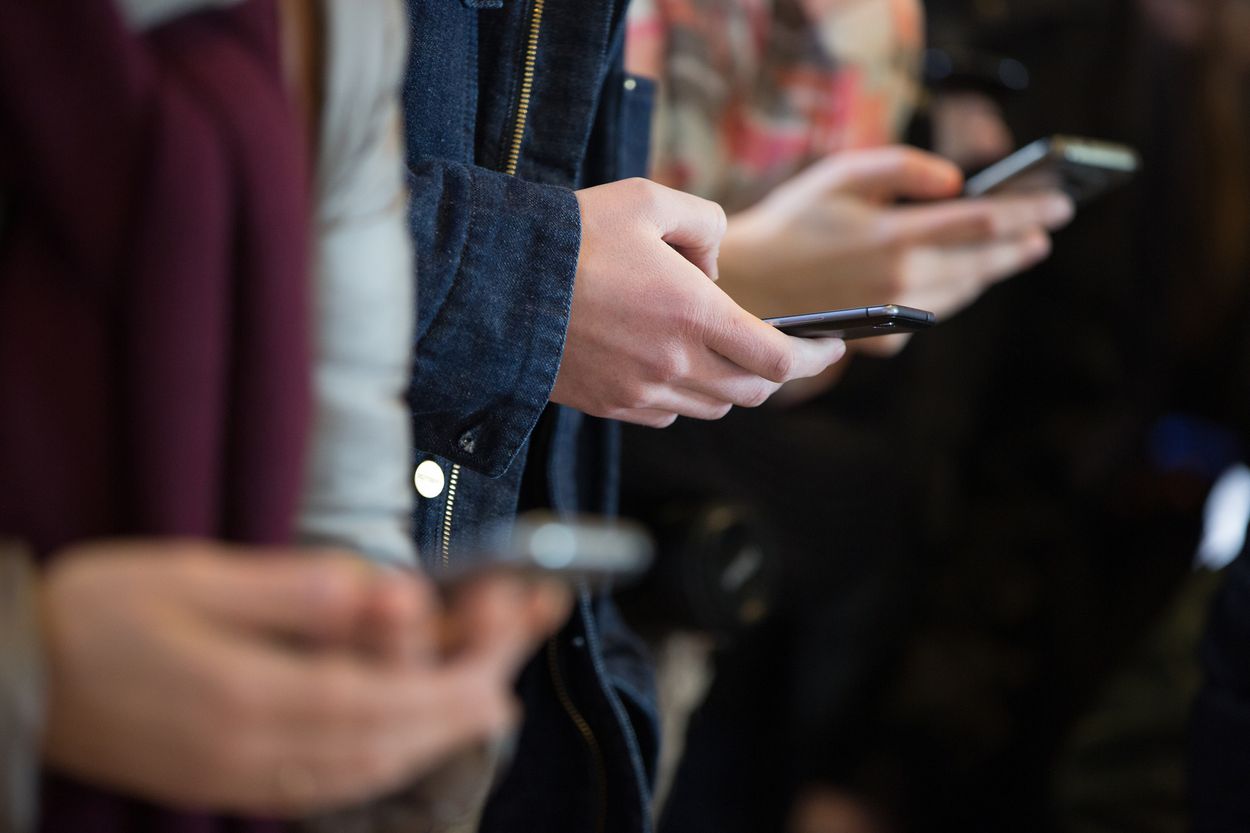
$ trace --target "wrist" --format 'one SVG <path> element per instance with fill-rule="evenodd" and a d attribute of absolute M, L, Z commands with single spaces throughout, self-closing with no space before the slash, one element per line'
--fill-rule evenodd
<path fill-rule="evenodd" d="M 44 722 L 44 678 L 38 604 L 38 576 L 28 551 L 16 541 L 0 539 L 0 698 L 0 828 L 19 832 L 33 829 L 37 809 L 41 738 Z"/>

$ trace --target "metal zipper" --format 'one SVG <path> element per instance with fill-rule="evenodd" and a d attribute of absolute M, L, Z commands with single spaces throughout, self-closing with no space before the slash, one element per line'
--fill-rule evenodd
<path fill-rule="evenodd" d="M 512 138 L 503 168 L 505 174 L 515 176 L 518 169 L 533 91 L 539 42 L 546 0 L 533 0 L 525 49 L 520 89 L 516 107 Z M 598 794 L 597 833 L 602 833 L 606 828 L 607 806 L 607 773 L 602 749 L 590 725 L 572 700 L 559 665 L 557 640 L 553 638 L 547 642 L 548 666 L 558 701 L 583 739 L 592 757 L 597 777 Z M 460 464 L 453 464 L 448 481 L 448 490 L 443 519 L 441 555 L 444 567 L 450 566 L 450 542 L 455 501 L 460 469 Z"/>
<path fill-rule="evenodd" d="M 452 527 L 452 521 L 461 466 L 453 463 L 449 476 L 442 528 L 441 554 L 443 569 L 450 568 L 450 543 Z"/>
<path fill-rule="evenodd" d="M 591 755 L 597 776 L 598 802 L 595 831 L 601 833 L 606 829 L 607 807 L 607 773 L 602 748 L 590 725 L 572 699 L 560 668 L 557 638 L 551 638 L 546 645 L 549 670 L 558 700 L 584 741 Z M 504 168 L 506 175 L 515 176 L 518 169 L 534 84 L 539 43 L 546 0 L 534 0 L 531 8 L 529 30 L 526 42 L 520 89 L 515 114 L 512 138 Z"/>
<path fill-rule="evenodd" d="M 539 38 L 541 33 L 545 0 L 534 0 L 531 12 L 522 70 L 522 79 L 517 103 L 513 134 L 503 172 L 510 176 L 515 176 L 518 168 L 528 116 L 535 77 Z M 441 551 L 443 566 L 448 567 L 450 563 L 450 542 L 457 484 L 461 468 L 459 464 L 453 464 L 450 472 L 448 494 L 443 516 Z"/>
<path fill-rule="evenodd" d="M 530 17 L 530 24 L 525 49 L 521 83 L 517 104 L 512 140 L 503 172 L 515 177 L 518 167 L 528 116 L 535 75 L 537 55 L 545 5 L 545 0 L 533 0 Z"/>
<path fill-rule="evenodd" d="M 596 774 L 597 796 L 596 833 L 604 833 L 606 828 L 607 808 L 607 772 L 602 749 L 588 722 L 577 708 L 569 693 L 559 664 L 557 639 L 553 638 L 547 642 L 548 666 L 558 700 L 574 724 L 590 751 Z"/>

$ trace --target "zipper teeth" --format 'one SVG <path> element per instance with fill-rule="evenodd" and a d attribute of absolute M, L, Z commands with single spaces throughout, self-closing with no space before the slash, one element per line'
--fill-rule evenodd
<path fill-rule="evenodd" d="M 530 25 L 525 52 L 521 84 L 516 111 L 516 121 L 504 171 L 508 176 L 515 176 L 519 162 L 534 83 L 539 40 L 546 0 L 535 0 L 531 14 Z M 444 568 L 450 567 L 450 542 L 457 484 L 460 472 L 460 464 L 453 464 L 449 478 L 448 494 L 443 517 L 441 555 Z"/>
<path fill-rule="evenodd" d="M 596 833 L 606 831 L 607 815 L 607 771 L 601 746 L 591 727 L 572 699 L 559 666 L 557 639 L 553 638 L 547 642 L 547 655 L 549 670 L 558 700 L 588 748 L 594 764 L 598 790 L 598 811 L 596 815 Z M 511 144 L 503 172 L 510 176 L 515 176 L 518 168 L 531 101 L 536 70 L 536 63 L 545 5 L 545 0 L 533 0 L 521 82 Z"/>
<path fill-rule="evenodd" d="M 460 471 L 460 464 L 453 464 L 450 471 L 445 509 L 443 519 L 441 549 L 442 562 L 444 569 L 450 568 L 450 545 L 452 525 L 452 520 Z"/>
<path fill-rule="evenodd" d="M 511 176 L 515 175 L 518 167 L 534 82 L 537 54 L 545 4 L 545 0 L 534 0 L 526 48 L 522 78 L 516 112 L 516 118 L 511 145 L 505 166 L 504 172 Z"/>
<path fill-rule="evenodd" d="M 607 783 L 606 768 L 601 747 L 589 724 L 574 703 L 568 691 L 559 665 L 557 641 L 553 638 L 547 642 L 547 656 L 550 673 L 558 700 L 583 738 L 591 753 L 597 777 L 599 811 L 596 815 L 596 830 L 600 833 L 606 828 L 606 787 Z"/>
<path fill-rule="evenodd" d="M 596 832 L 601 833 L 606 829 L 607 797 L 607 775 L 602 749 L 590 725 L 572 700 L 559 666 L 558 642 L 553 638 L 547 642 L 547 656 L 550 673 L 558 700 L 586 744 L 593 760 L 597 777 L 599 811 L 596 818 Z M 515 176 L 518 168 L 531 101 L 536 71 L 536 62 L 546 0 L 534 0 L 525 51 L 521 82 L 511 143 L 503 172 L 510 176 Z M 443 540 L 443 560 L 446 567 L 449 563 L 449 545 L 452 515 L 460 465 L 453 465 L 449 482 L 448 497 L 444 517 Z"/>

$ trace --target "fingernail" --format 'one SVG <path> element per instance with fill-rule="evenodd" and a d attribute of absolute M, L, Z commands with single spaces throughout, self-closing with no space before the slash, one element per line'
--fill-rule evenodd
<path fill-rule="evenodd" d="M 964 176 L 957 166 L 951 164 L 941 178 L 942 179 L 941 186 L 954 192 L 962 188 L 964 183 Z"/>
<path fill-rule="evenodd" d="M 1030 242 L 1029 251 L 1033 259 L 1038 260 L 1042 260 L 1050 254 L 1051 248 L 1051 241 L 1048 235 L 1039 232 Z"/>
<path fill-rule="evenodd" d="M 1060 226 L 1070 221 L 1074 215 L 1075 208 L 1071 199 L 1063 195 L 1053 197 L 1047 204 L 1044 210 L 1044 214 L 1047 224 L 1053 226 Z"/>

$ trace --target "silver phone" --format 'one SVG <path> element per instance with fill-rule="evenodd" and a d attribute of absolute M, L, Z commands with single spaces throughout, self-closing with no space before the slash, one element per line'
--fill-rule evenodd
<path fill-rule="evenodd" d="M 555 578 L 574 583 L 584 582 L 594 586 L 626 583 L 641 577 L 650 567 L 654 554 L 653 538 L 640 526 L 629 521 L 582 516 L 567 520 L 550 513 L 536 512 L 521 515 L 514 524 L 485 536 L 485 543 L 477 552 L 456 557 L 445 568 L 433 571 L 431 577 L 441 585 L 453 585 L 484 573 L 501 571 L 539 578 Z"/>
<path fill-rule="evenodd" d="M 965 185 L 965 195 L 973 197 L 1002 192 L 1056 189 L 1065 192 L 1077 203 L 1089 202 L 1131 179 L 1140 167 L 1140 157 L 1134 149 L 1126 145 L 1070 136 L 1056 136 L 1033 142 L 968 179 Z"/>
<path fill-rule="evenodd" d="M 829 311 L 766 319 L 764 323 L 769 323 L 787 335 L 810 338 L 829 337 L 851 340 L 878 336 L 917 332 L 933 327 L 938 322 L 933 312 L 892 304 Z"/>

